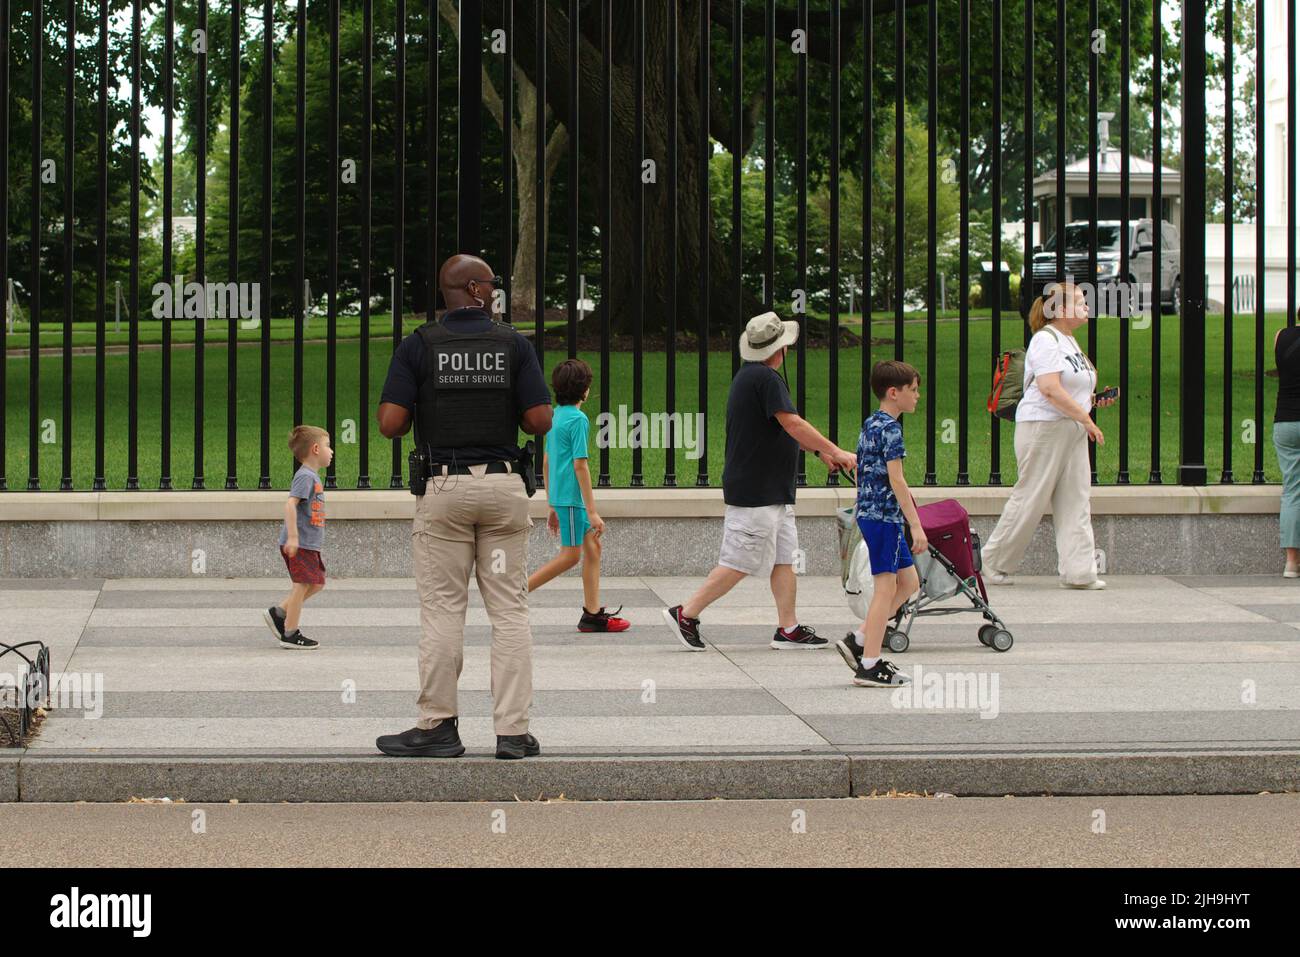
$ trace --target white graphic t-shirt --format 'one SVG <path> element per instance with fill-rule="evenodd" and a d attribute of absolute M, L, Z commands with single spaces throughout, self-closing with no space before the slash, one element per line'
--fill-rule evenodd
<path fill-rule="evenodd" d="M 1096 372 L 1074 337 L 1049 326 L 1034 334 L 1026 351 L 1024 394 L 1016 409 L 1016 421 L 1053 421 L 1068 417 L 1044 398 L 1037 385 L 1036 376 L 1060 372 L 1061 384 L 1074 400 L 1086 411 L 1090 411 L 1097 382 Z"/>

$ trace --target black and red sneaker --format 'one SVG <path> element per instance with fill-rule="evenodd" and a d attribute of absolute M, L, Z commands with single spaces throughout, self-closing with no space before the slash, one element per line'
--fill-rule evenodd
<path fill-rule="evenodd" d="M 630 621 L 616 616 L 622 608 L 621 604 L 614 612 L 607 612 L 603 605 L 597 612 L 590 612 L 584 607 L 578 626 L 579 632 L 619 632 L 626 631 L 630 626 Z"/>
<path fill-rule="evenodd" d="M 798 623 L 789 633 L 779 628 L 775 632 L 770 644 L 772 648 L 782 650 L 819 648 L 826 647 L 828 643 L 827 639 L 818 636 L 813 628 Z"/>
<path fill-rule="evenodd" d="M 663 617 L 673 636 L 691 651 L 706 651 L 706 646 L 699 634 L 699 618 L 687 618 L 681 614 L 682 605 L 661 610 Z"/>

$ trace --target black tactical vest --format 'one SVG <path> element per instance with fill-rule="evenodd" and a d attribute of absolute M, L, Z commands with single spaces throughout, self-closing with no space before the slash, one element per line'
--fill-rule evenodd
<path fill-rule="evenodd" d="M 481 332 L 459 333 L 450 331 L 443 321 L 429 321 L 417 329 L 425 346 L 428 374 L 420 385 L 416 413 L 419 441 L 432 448 L 452 448 L 470 446 L 515 446 L 518 436 L 518 418 L 514 393 L 515 337 L 511 328 L 494 321 L 489 329 Z"/>

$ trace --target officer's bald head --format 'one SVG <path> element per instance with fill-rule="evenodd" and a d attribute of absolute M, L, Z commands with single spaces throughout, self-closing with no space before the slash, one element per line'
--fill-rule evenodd
<path fill-rule="evenodd" d="M 467 307 L 485 307 L 491 294 L 494 272 L 482 258 L 468 254 L 455 254 L 443 263 L 439 273 L 439 285 L 445 304 L 449 310 Z"/>

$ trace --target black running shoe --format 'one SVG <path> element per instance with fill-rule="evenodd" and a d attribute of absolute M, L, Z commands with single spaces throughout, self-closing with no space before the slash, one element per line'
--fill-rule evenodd
<path fill-rule="evenodd" d="M 540 747 L 536 738 L 532 734 L 527 733 L 519 735 L 497 735 L 497 742 L 496 759 L 520 759 L 540 755 Z"/>
<path fill-rule="evenodd" d="M 853 682 L 856 686 L 873 687 L 896 687 L 909 684 L 913 681 L 910 676 L 904 674 L 889 660 L 880 658 L 872 668 L 867 669 L 860 663 L 857 668 Z"/>
<path fill-rule="evenodd" d="M 458 733 L 458 717 L 442 719 L 433 729 L 413 728 L 399 734 L 381 736 L 376 741 L 376 746 L 382 753 L 394 756 L 437 757 L 457 757 L 466 752 Z"/>
<path fill-rule="evenodd" d="M 263 619 L 278 639 L 283 639 L 285 635 L 284 625 L 285 623 L 285 617 L 279 611 L 278 606 L 272 606 L 263 613 Z"/>
<path fill-rule="evenodd" d="M 621 605 L 614 612 L 608 612 L 603 605 L 597 612 L 589 612 L 584 608 L 578 626 L 579 632 L 619 632 L 626 631 L 630 626 L 630 621 L 617 616 L 622 609 Z"/>
<path fill-rule="evenodd" d="M 681 614 L 682 605 L 661 610 L 663 617 L 674 637 L 691 651 L 706 651 L 706 646 L 699 634 L 699 619 L 688 618 Z"/>
<path fill-rule="evenodd" d="M 835 643 L 835 647 L 849 668 L 856 673 L 862 660 L 863 648 L 857 644 L 854 632 L 848 632 L 846 636 Z"/>
<path fill-rule="evenodd" d="M 300 630 L 296 630 L 281 637 L 279 644 L 281 647 L 295 650 L 313 650 L 319 647 L 319 643 L 303 635 Z"/>
<path fill-rule="evenodd" d="M 779 627 L 775 632 L 770 644 L 772 648 L 781 650 L 823 648 L 828 644 L 827 639 L 818 636 L 813 628 L 798 623 L 793 634 L 787 636 Z"/>

